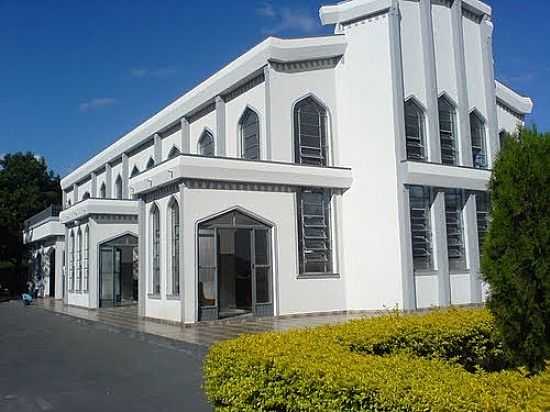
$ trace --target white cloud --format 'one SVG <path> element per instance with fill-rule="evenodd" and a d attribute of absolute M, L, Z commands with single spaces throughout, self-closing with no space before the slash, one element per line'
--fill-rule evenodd
<path fill-rule="evenodd" d="M 117 103 L 117 101 L 115 98 L 107 97 L 103 97 L 101 98 L 94 98 L 85 102 L 81 103 L 79 107 L 81 112 L 87 112 L 105 107 L 111 106 Z"/>
<path fill-rule="evenodd" d="M 154 68 L 135 67 L 130 69 L 130 75 L 135 78 L 143 78 L 147 77 L 160 78 L 164 78 L 172 75 L 177 72 L 176 68 L 169 66 L 164 67 Z"/>
<path fill-rule="evenodd" d="M 306 11 L 300 10 L 294 10 L 287 7 L 275 8 L 271 2 L 264 2 L 256 11 L 257 15 L 268 19 L 272 21 L 270 25 L 265 27 L 262 31 L 267 34 L 276 34 L 284 32 L 292 31 L 304 33 L 311 33 L 317 31 L 320 26 L 317 18 Z"/>

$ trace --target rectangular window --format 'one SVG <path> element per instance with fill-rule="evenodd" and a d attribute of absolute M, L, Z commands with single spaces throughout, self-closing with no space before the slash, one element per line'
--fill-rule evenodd
<path fill-rule="evenodd" d="M 455 189 L 445 191 L 445 209 L 447 236 L 447 242 L 449 269 L 450 272 L 458 272 L 467 270 L 466 263 L 463 219 L 464 197 L 464 191 Z"/>
<path fill-rule="evenodd" d="M 88 290 L 89 264 L 89 229 L 86 229 L 84 239 L 84 252 L 83 269 L 82 290 L 85 292 L 89 291 Z"/>
<path fill-rule="evenodd" d="M 490 201 L 489 196 L 487 192 L 477 192 L 475 196 L 476 202 L 477 229 L 478 233 L 478 239 L 480 254 L 481 256 L 482 247 L 484 240 L 488 230 L 489 224 Z"/>
<path fill-rule="evenodd" d="M 75 243 L 74 236 L 71 236 L 70 243 L 71 241 L 71 247 L 69 257 L 69 274 L 68 285 L 68 289 L 71 293 L 74 289 L 74 277 L 75 255 Z"/>
<path fill-rule="evenodd" d="M 158 215 L 158 209 L 156 213 L 153 217 L 154 221 L 153 226 L 153 294 L 160 295 L 160 219 Z"/>
<path fill-rule="evenodd" d="M 441 158 L 442 164 L 451 165 L 455 165 L 457 160 L 456 151 L 456 133 L 455 114 L 454 107 L 443 96 L 439 102 L 439 112 L 440 134 Z"/>
<path fill-rule="evenodd" d="M 79 243 L 78 248 L 78 257 L 77 268 L 76 287 L 76 291 L 79 292 L 81 291 L 82 268 L 82 237 L 79 231 L 78 240 Z"/>
<path fill-rule="evenodd" d="M 433 251 L 432 242 L 431 207 L 433 197 L 431 188 L 422 186 L 410 186 L 409 191 L 410 216 L 413 264 L 415 271 L 429 271 L 434 269 Z"/>
<path fill-rule="evenodd" d="M 330 211 L 331 195 L 330 191 L 319 189 L 304 189 L 297 193 L 299 254 L 299 274 L 332 273 L 331 226 Z"/>

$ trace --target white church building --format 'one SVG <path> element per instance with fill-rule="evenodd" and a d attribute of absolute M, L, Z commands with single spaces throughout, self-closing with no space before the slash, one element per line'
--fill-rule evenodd
<path fill-rule="evenodd" d="M 334 26 L 334 35 L 293 39 L 267 38 L 63 178 L 63 210 L 45 220 L 34 219 L 25 231 L 27 243 L 47 260 L 52 247 L 65 250 L 56 254 L 54 296 L 68 304 L 94 309 L 136 302 L 140 317 L 186 324 L 241 315 L 276 316 L 307 313 L 375 310 L 398 307 L 405 310 L 482 302 L 486 292 L 480 278 L 480 244 L 487 229 L 489 200 L 486 192 L 491 171 L 506 132 L 514 133 L 534 104 L 494 79 L 492 8 L 477 0 L 351 0 L 320 8 L 321 24 Z M 53 220 L 63 233 L 38 230 Z"/>

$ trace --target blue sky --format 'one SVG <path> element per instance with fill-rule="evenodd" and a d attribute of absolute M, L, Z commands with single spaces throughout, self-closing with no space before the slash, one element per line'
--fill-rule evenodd
<path fill-rule="evenodd" d="M 181 0 L 105 0 L 85 1 L 63 0 L 0 0 L 0 149 L 0 153 L 29 150 L 46 157 L 50 167 L 63 176 L 189 89 L 269 35 L 298 36 L 329 33 L 332 28 L 320 27 L 318 16 L 319 0 L 278 0 L 274 1 L 238 0 L 189 1 Z M 532 97 L 536 108 L 530 119 L 543 130 L 550 130 L 550 45 L 550 26 L 547 22 L 550 6 L 549 0 L 489 0 L 494 9 L 496 70 L 497 77 L 517 90 Z"/>

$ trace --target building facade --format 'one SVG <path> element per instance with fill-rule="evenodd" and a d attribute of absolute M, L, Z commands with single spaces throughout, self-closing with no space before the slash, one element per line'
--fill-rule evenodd
<path fill-rule="evenodd" d="M 494 79 L 491 8 L 478 0 L 351 0 L 319 9 L 323 25 L 334 25 L 334 35 L 299 39 L 266 39 L 62 179 L 64 209 L 59 216 L 65 230 L 65 303 L 93 308 L 137 301 L 141 316 L 185 324 L 243 314 L 274 316 L 302 313 L 371 310 L 390 308 L 412 309 L 482 302 L 486 291 L 480 279 L 479 247 L 487 229 L 489 200 L 486 193 L 491 169 L 506 133 L 514 133 L 532 109 L 532 102 Z"/>

